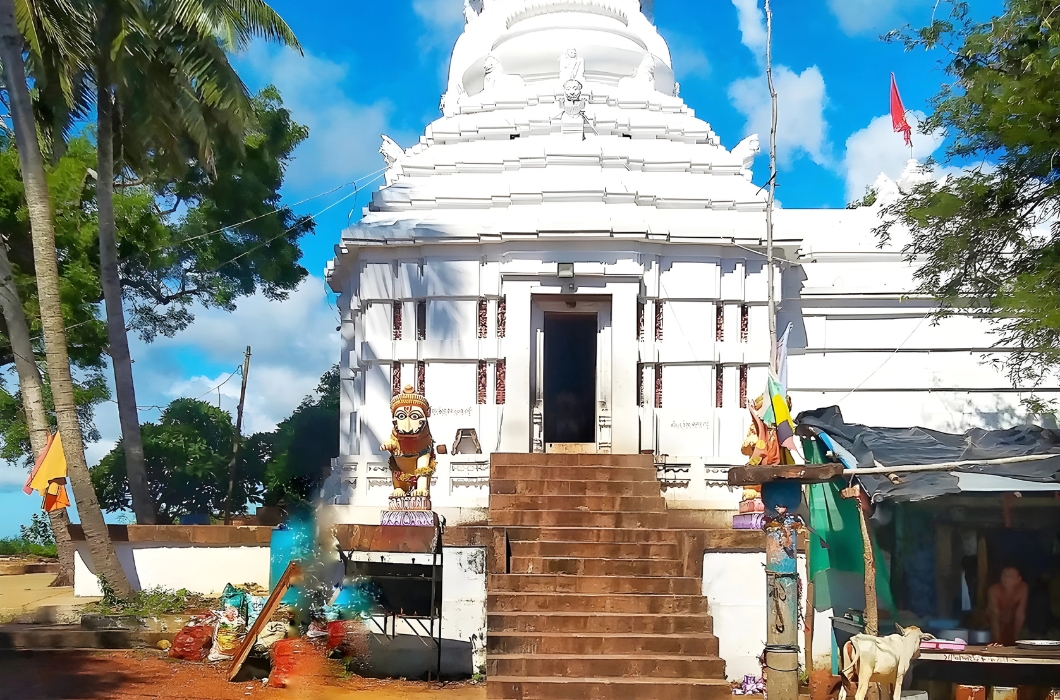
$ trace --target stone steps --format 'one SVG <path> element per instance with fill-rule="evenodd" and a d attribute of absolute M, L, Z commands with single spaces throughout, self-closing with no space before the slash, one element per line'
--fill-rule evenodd
<path fill-rule="evenodd" d="M 501 510 L 542 511 L 563 511 L 586 510 L 590 512 L 611 512 L 615 511 L 630 512 L 665 513 L 665 499 L 661 496 L 598 496 L 576 495 L 532 495 L 528 494 L 508 495 L 490 494 L 490 511 Z"/>
<path fill-rule="evenodd" d="M 537 496 L 550 495 L 591 496 L 629 496 L 654 497 L 659 495 L 659 488 L 654 473 L 648 473 L 644 479 L 628 480 L 609 479 L 605 481 L 592 481 L 537 479 L 491 479 L 490 488 L 491 495 L 533 495 Z"/>
<path fill-rule="evenodd" d="M 515 541 L 510 543 L 512 557 L 578 557 L 624 559 L 665 559 L 676 560 L 680 552 L 677 543 L 599 542 L 540 540 L 536 541 Z"/>
<path fill-rule="evenodd" d="M 583 476 L 588 480 L 600 482 L 611 481 L 638 481 L 648 483 L 657 482 L 657 471 L 653 465 L 648 467 L 610 467 L 598 468 L 591 474 L 587 471 L 578 472 L 567 466 L 551 466 L 545 465 L 524 467 L 511 465 L 496 465 L 491 463 L 491 484 L 494 479 L 504 481 L 511 480 L 534 481 L 557 481 L 572 480 L 572 477 Z"/>
<path fill-rule="evenodd" d="M 522 453 L 492 453 L 490 459 L 492 475 L 494 468 L 514 467 L 518 470 L 534 467 L 561 467 L 569 469 L 573 467 L 584 467 L 599 470 L 611 470 L 619 468 L 655 469 L 654 457 L 650 455 L 630 454 L 565 454 L 551 453 L 547 454 L 537 453 L 530 454 Z"/>
<path fill-rule="evenodd" d="M 9 624 L 0 626 L 0 650 L 102 649 L 127 649 L 154 645 L 164 638 L 172 642 L 175 632 L 154 632 L 145 630 L 117 629 L 87 629 L 77 625 Z"/>
<path fill-rule="evenodd" d="M 648 543 L 677 544 L 677 532 L 673 530 L 633 528 L 565 527 L 551 527 L 514 526 L 505 528 L 511 543 L 520 542 L 571 542 Z"/>
<path fill-rule="evenodd" d="M 492 632 L 488 639 L 488 654 L 632 654 L 653 653 L 671 655 L 717 656 L 719 652 L 718 639 L 711 634 L 701 633 L 669 634 L 646 634 L 642 635 L 582 632 L 576 633 L 541 632 Z"/>
<path fill-rule="evenodd" d="M 492 551 L 493 571 L 487 578 L 487 697 L 526 700 L 608 700 L 729 698 L 730 693 L 700 578 L 685 574 L 698 568 L 686 561 L 684 533 L 667 529 L 668 516 L 651 455 L 507 455 L 492 457 L 489 524 L 504 534 L 505 551 Z"/>
<path fill-rule="evenodd" d="M 488 612 L 487 617 L 487 632 L 498 631 L 552 632 L 590 632 L 640 634 L 712 633 L 712 619 L 704 613 L 690 614 L 585 613 L 581 612 Z"/>
<path fill-rule="evenodd" d="M 696 595 L 702 593 L 702 584 L 699 578 L 673 576 L 659 577 L 572 576 L 552 574 L 496 574 L 488 576 L 486 589 L 490 592 L 512 591 L 517 592 L 582 593 L 602 593 L 644 595 Z"/>
<path fill-rule="evenodd" d="M 645 576 L 664 577 L 680 574 L 681 562 L 676 560 L 654 559 L 622 559 L 566 557 L 517 557 L 513 556 L 510 561 L 510 571 L 514 574 L 531 574 L 535 573 L 596 576 Z"/>
<path fill-rule="evenodd" d="M 731 687 L 724 679 L 660 679 L 648 677 L 632 678 L 605 678 L 519 677 L 487 677 L 487 697 L 502 700 L 714 700 L 731 699 Z"/>
<path fill-rule="evenodd" d="M 716 656 L 687 656 L 654 654 L 626 655 L 603 654 L 599 655 L 578 655 L 556 654 L 547 655 L 493 654 L 487 664 L 487 678 L 492 676 L 567 677 L 625 678 L 634 677 L 653 677 L 659 679 L 713 678 L 724 671 L 724 661 Z"/>
<path fill-rule="evenodd" d="M 701 595 L 640 595 L 618 594 L 557 594 L 550 592 L 527 593 L 523 592 L 491 592 L 487 598 L 487 611 L 492 612 L 561 612 L 667 614 L 707 614 L 707 599 Z"/>
<path fill-rule="evenodd" d="M 666 527 L 667 519 L 665 512 L 592 512 L 588 510 L 520 510 L 491 508 L 488 517 L 491 525 L 509 526 L 571 527 L 606 528 L 645 528 L 660 529 Z"/>

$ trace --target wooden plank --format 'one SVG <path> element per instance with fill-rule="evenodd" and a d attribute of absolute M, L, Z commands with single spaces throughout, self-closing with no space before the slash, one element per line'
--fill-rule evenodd
<path fill-rule="evenodd" d="M 1008 654 L 1000 654 L 988 653 L 982 649 L 974 651 L 955 652 L 939 651 L 922 651 L 918 658 L 923 660 L 974 663 L 991 663 L 1033 665 L 1060 665 L 1060 656 L 1044 656 L 1021 650 L 1017 650 Z"/>
<path fill-rule="evenodd" d="M 334 526 L 334 534 L 340 548 L 345 552 L 354 551 L 408 553 L 435 553 L 435 541 L 437 530 L 432 527 L 362 525 L 342 524 Z"/>
<path fill-rule="evenodd" d="M 253 625 L 247 633 L 235 655 L 229 670 L 228 681 L 232 681 L 241 669 L 258 637 L 265 625 L 275 613 L 290 586 L 301 573 L 301 569 L 297 562 L 291 560 Z"/>
<path fill-rule="evenodd" d="M 826 465 L 799 465 L 741 466 L 728 469 L 728 485 L 733 486 L 747 486 L 785 480 L 798 481 L 802 483 L 822 483 L 831 481 L 843 474 L 843 467 L 840 463 Z"/>

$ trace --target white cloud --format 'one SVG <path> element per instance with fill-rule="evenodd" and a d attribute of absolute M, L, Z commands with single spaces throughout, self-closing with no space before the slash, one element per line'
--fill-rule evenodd
<path fill-rule="evenodd" d="M 387 122 L 392 106 L 384 99 L 368 105 L 355 102 L 345 93 L 344 84 L 350 67 L 306 52 L 303 57 L 292 51 L 258 42 L 253 45 L 242 58 L 263 84 L 273 83 L 280 91 L 285 105 L 291 112 L 295 120 L 309 127 L 310 137 L 299 146 L 287 171 L 285 185 L 301 192 L 338 185 L 382 168 L 384 163 L 379 153 L 380 135 L 387 132 Z"/>
<path fill-rule="evenodd" d="M 881 173 L 895 181 L 902 173 L 910 156 L 910 150 L 905 144 L 902 135 L 893 131 L 890 114 L 875 117 L 865 128 L 852 134 L 846 141 L 846 150 L 842 166 L 846 184 L 846 194 L 848 201 L 855 199 L 864 194 L 866 187 L 871 186 Z M 920 134 L 915 126 L 923 119 L 924 114 L 917 112 L 908 112 L 914 126 L 912 156 L 920 161 L 933 154 L 941 145 L 944 139 L 942 132 Z"/>
<path fill-rule="evenodd" d="M 413 10 L 427 25 L 443 30 L 463 27 L 464 23 L 463 4 L 461 0 L 413 0 L 412 5 Z"/>
<path fill-rule="evenodd" d="M 828 0 L 828 4 L 838 20 L 841 28 L 846 34 L 851 35 L 867 32 L 884 31 L 895 28 L 902 20 L 902 13 L 907 7 L 916 6 L 916 0 Z M 748 2 L 752 0 L 741 0 Z"/>
<path fill-rule="evenodd" d="M 823 75 L 817 66 L 812 66 L 799 73 L 784 65 L 774 64 L 772 73 L 778 100 L 777 152 L 779 165 L 786 168 L 798 157 L 804 154 L 820 165 L 827 165 L 831 162 L 830 147 L 827 137 L 828 125 L 823 113 L 828 101 Z M 766 30 L 763 10 L 759 7 L 758 0 L 732 0 L 737 12 L 742 44 L 754 54 L 760 69 L 759 75 L 736 80 L 729 86 L 729 98 L 734 106 L 745 118 L 745 134 L 758 134 L 763 145 L 768 140 L 772 119 L 772 108 L 765 71 Z"/>
<path fill-rule="evenodd" d="M 8 462 L 0 462 L 0 493 L 9 492 L 17 492 L 21 490 L 26 481 L 28 473 L 25 467 L 19 464 L 15 464 Z"/>
<path fill-rule="evenodd" d="M 741 33 L 741 41 L 745 47 L 751 50 L 760 61 L 764 60 L 766 45 L 766 30 L 763 10 L 758 7 L 758 0 L 732 0 L 737 11 L 739 28 Z"/>
<path fill-rule="evenodd" d="M 704 77 L 710 73 L 711 65 L 708 57 L 702 49 L 699 41 L 690 38 L 679 32 L 668 30 L 662 30 L 667 40 L 671 55 L 671 61 L 677 80 L 699 77 Z"/>
<path fill-rule="evenodd" d="M 777 153 L 780 166 L 788 166 L 803 153 L 820 165 L 828 165 L 830 161 L 830 145 L 827 138 L 828 125 L 823 113 L 827 103 L 826 85 L 820 70 L 815 66 L 808 67 L 800 74 L 781 64 L 774 69 L 774 83 L 778 97 Z M 771 123 L 771 102 L 765 75 L 738 79 L 730 85 L 729 96 L 734 106 L 746 119 L 745 134 L 758 133 L 763 144 L 767 141 Z"/>
<path fill-rule="evenodd" d="M 185 331 L 172 338 L 160 338 L 149 345 L 131 336 L 138 406 L 164 406 L 178 397 L 200 398 L 215 404 L 219 397 L 215 388 L 242 362 L 244 349 L 250 344 L 252 352 L 244 417 L 245 434 L 273 429 L 308 394 L 314 391 L 322 374 L 340 358 L 337 313 L 325 302 L 322 278 L 310 276 L 284 302 L 272 302 L 259 295 L 242 300 L 233 313 L 195 308 L 196 321 Z M 106 403 L 97 408 L 96 425 L 103 439 L 85 449 L 89 464 L 93 464 L 112 449 L 120 435 L 116 403 Z M 221 389 L 221 407 L 234 416 L 240 388 L 240 377 L 236 374 Z M 158 421 L 158 409 L 140 410 L 141 422 Z M 205 364 L 222 369 L 207 374 L 186 368 Z M 0 488 L 4 477 L 0 470 Z"/>

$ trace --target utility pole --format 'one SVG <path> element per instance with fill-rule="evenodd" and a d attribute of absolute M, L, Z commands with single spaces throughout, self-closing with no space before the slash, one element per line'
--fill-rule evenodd
<path fill-rule="evenodd" d="M 770 174 L 768 184 L 767 208 L 766 213 L 768 304 L 769 340 L 770 344 L 770 364 L 774 371 L 779 371 L 777 364 L 777 338 L 773 236 L 773 214 L 777 171 L 776 164 L 776 140 L 778 120 L 778 102 L 771 69 L 772 55 L 772 14 L 770 0 L 765 0 L 764 5 L 766 21 L 766 62 L 765 67 L 767 82 L 771 100 L 771 123 L 769 145 Z"/>
<path fill-rule="evenodd" d="M 224 513 L 224 523 L 229 524 L 234 486 L 237 470 L 239 449 L 241 444 L 241 431 L 244 406 L 251 355 L 251 346 L 246 346 L 244 362 L 242 368 L 242 376 L 240 398 L 238 402 L 232 456 L 229 466 L 229 480 Z"/>
<path fill-rule="evenodd" d="M 800 521 L 795 512 L 801 500 L 801 483 L 780 481 L 762 484 L 762 496 L 770 515 L 765 526 L 766 544 L 767 631 L 765 653 L 766 694 L 772 700 L 798 700 L 798 614 L 797 529 Z M 778 119 L 778 102 L 772 74 L 772 13 L 770 0 L 763 0 L 766 23 L 766 57 L 765 70 L 771 101 L 771 122 L 769 148 L 770 170 L 766 215 L 769 347 L 770 367 L 779 374 L 777 339 L 773 234 L 773 214 L 777 171 L 776 162 L 776 143 Z"/>

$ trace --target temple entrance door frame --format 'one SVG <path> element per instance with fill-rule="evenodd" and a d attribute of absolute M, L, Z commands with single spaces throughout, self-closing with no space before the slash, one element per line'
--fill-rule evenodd
<path fill-rule="evenodd" d="M 611 375 L 612 352 L 611 301 L 609 296 L 549 295 L 533 295 L 531 305 L 530 391 L 531 401 L 531 453 L 610 453 L 612 444 L 611 427 L 612 418 Z M 545 331 L 546 317 L 554 314 L 591 315 L 596 316 L 595 415 L 593 422 L 593 440 L 589 442 L 547 442 L 546 425 L 545 413 L 549 402 L 546 396 L 546 378 L 549 374 L 545 365 L 546 353 Z"/>

